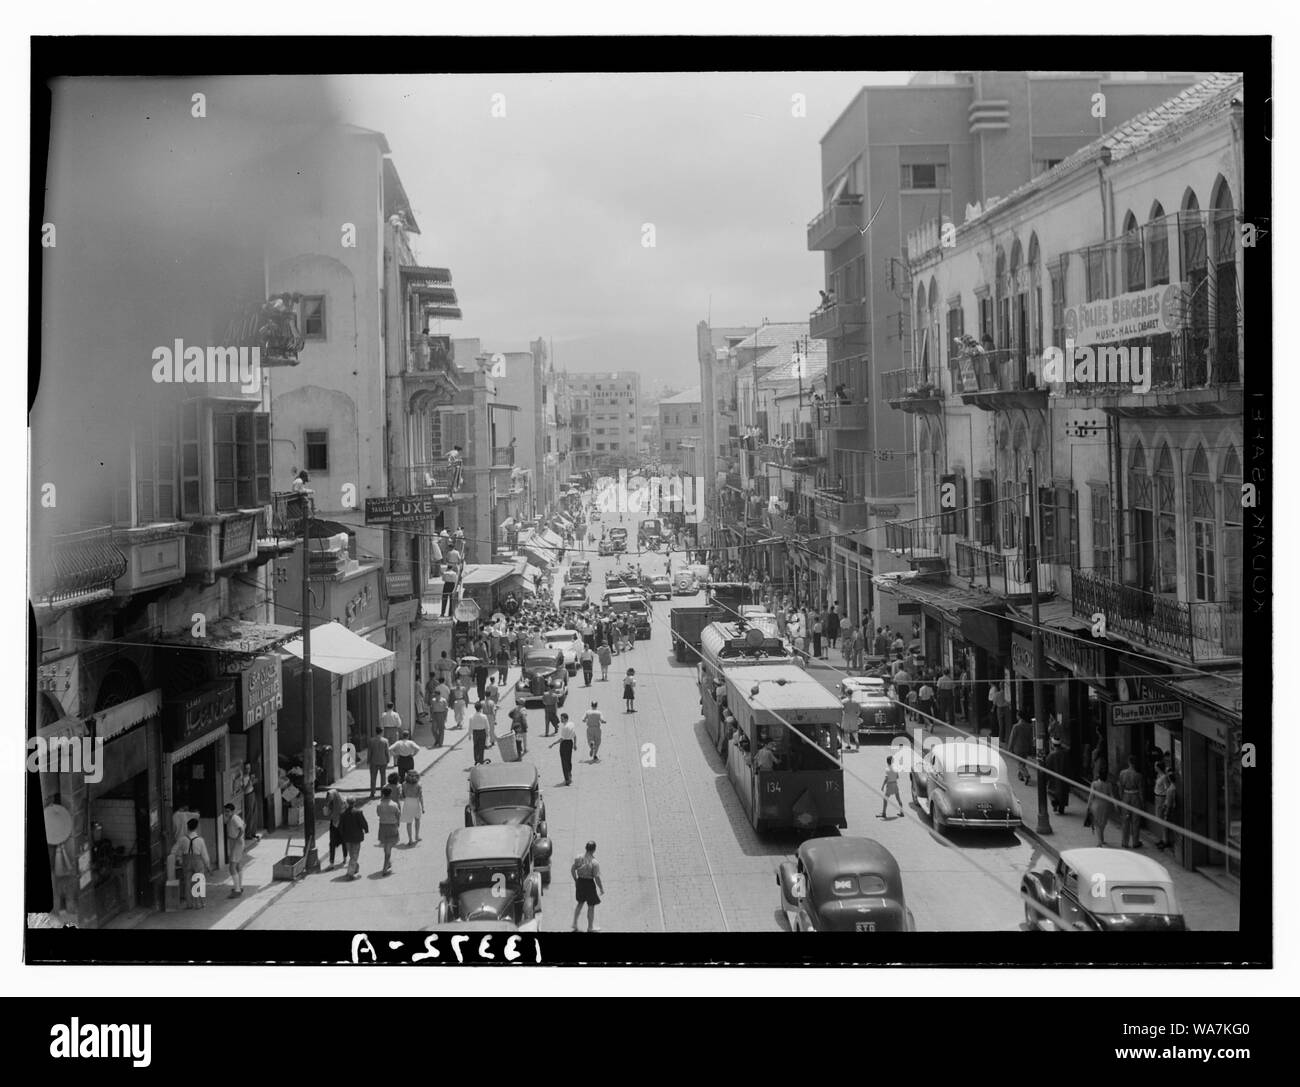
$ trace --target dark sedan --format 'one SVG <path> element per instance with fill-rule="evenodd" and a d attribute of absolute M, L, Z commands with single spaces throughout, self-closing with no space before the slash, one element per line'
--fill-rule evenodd
<path fill-rule="evenodd" d="M 800 847 L 794 861 L 782 863 L 777 872 L 781 908 L 792 932 L 838 931 L 843 932 L 892 932 L 915 931 L 914 919 L 905 902 L 900 867 L 892 854 L 875 840 L 859 837 L 823 837 L 806 840 Z"/>
<path fill-rule="evenodd" d="M 524 654 L 523 673 L 515 686 L 515 701 L 518 706 L 542 705 L 542 698 L 548 686 L 556 691 L 559 705 L 563 707 L 567 694 L 568 678 L 567 667 L 556 667 L 556 653 L 548 649 L 540 649 Z"/>

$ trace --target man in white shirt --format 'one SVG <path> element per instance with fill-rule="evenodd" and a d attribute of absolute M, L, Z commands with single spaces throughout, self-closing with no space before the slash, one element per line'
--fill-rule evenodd
<path fill-rule="evenodd" d="M 489 729 L 489 722 L 484 710 L 484 706 L 481 701 L 475 703 L 475 709 L 469 720 L 474 752 L 474 765 L 479 765 L 489 761 L 484 757 Z"/>
<path fill-rule="evenodd" d="M 385 713 L 381 714 L 380 725 L 384 732 L 384 737 L 390 745 L 396 742 L 402 730 L 402 724 L 400 715 L 396 713 L 394 703 L 387 701 Z"/>
<path fill-rule="evenodd" d="M 446 552 L 442 575 L 443 581 L 443 596 L 441 604 L 441 614 L 445 617 L 451 613 L 451 607 L 459 579 L 460 554 L 452 548 Z"/>

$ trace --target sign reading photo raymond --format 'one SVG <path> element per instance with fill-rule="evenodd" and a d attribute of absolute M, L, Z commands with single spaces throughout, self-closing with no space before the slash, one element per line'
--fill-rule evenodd
<path fill-rule="evenodd" d="M 1114 703 L 1111 708 L 1111 723 L 1117 726 L 1148 723 L 1158 721 L 1183 720 L 1183 705 L 1181 701 L 1168 699 L 1121 702 Z"/>
<path fill-rule="evenodd" d="M 278 657 L 259 657 L 240 673 L 238 685 L 239 697 L 237 719 L 243 729 L 248 729 L 283 707 L 282 663 Z"/>

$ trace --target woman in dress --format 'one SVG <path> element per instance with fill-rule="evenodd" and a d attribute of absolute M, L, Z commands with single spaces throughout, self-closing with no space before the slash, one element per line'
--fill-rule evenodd
<path fill-rule="evenodd" d="M 401 806 L 401 818 L 405 826 L 409 845 L 413 845 L 420 840 L 420 824 L 424 809 L 423 796 L 418 774 L 413 770 L 407 772 L 403 786 Z"/>
<path fill-rule="evenodd" d="M 401 809 L 393 798 L 394 792 L 392 786 L 385 786 L 382 791 L 381 798 L 376 807 L 376 813 L 379 824 L 379 839 L 384 851 L 384 861 L 383 874 L 390 874 L 392 870 L 391 853 L 393 846 L 399 841 L 399 824 L 401 820 Z"/>
<path fill-rule="evenodd" d="M 1106 825 L 1110 817 L 1113 806 L 1112 800 L 1113 794 L 1108 781 L 1102 777 L 1098 777 L 1093 780 L 1089 794 L 1087 806 L 1097 840 L 1098 846 L 1105 846 L 1104 836 Z"/>
<path fill-rule="evenodd" d="M 626 673 L 623 685 L 623 697 L 625 701 L 625 706 L 626 712 L 630 713 L 635 712 L 635 692 L 636 682 L 634 676 L 636 671 L 632 668 L 629 668 Z"/>

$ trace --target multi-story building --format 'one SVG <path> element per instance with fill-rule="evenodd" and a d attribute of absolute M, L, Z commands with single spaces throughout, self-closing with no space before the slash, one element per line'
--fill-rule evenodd
<path fill-rule="evenodd" d="M 286 738 L 281 650 L 299 633 L 299 615 L 273 623 L 275 586 L 268 565 L 289 543 L 276 539 L 276 489 L 286 489 L 293 455 L 271 426 L 271 388 L 297 367 L 310 371 L 320 341 L 299 339 L 314 320 L 310 301 L 270 298 L 269 268 L 301 240 L 294 208 L 324 200 L 332 175 L 331 149 L 354 136 L 330 124 L 328 91 L 312 82 L 293 104 L 263 80 L 227 81 L 222 110 L 195 124 L 189 82 L 86 80 L 63 80 L 51 89 L 53 117 L 44 217 L 59 232 L 44 261 L 41 382 L 31 416 L 30 600 L 35 622 L 34 738 L 44 743 L 91 738 L 103 742 L 101 774 L 46 771 L 30 775 L 30 825 L 43 829 L 42 807 L 61 806 L 71 821 L 62 849 L 77 873 L 71 909 L 78 927 L 100 927 L 126 908 L 163 906 L 169 888 L 168 851 L 193 817 L 216 864 L 224 864 L 223 803 L 242 803 L 241 770 L 249 763 L 256 785 L 245 810 L 253 834 L 281 821 L 279 759 L 302 751 Z M 27 859 L 30 871 L 55 858 L 43 841 Z"/>
<path fill-rule="evenodd" d="M 694 450 L 703 437 L 702 408 L 700 389 L 696 387 L 660 400 L 657 406 L 657 420 L 656 429 L 660 437 L 658 446 L 652 450 L 651 455 L 658 464 L 683 469 L 682 450 L 683 444 Z"/>
<path fill-rule="evenodd" d="M 575 471 L 611 472 L 623 468 L 636 468 L 640 462 L 640 375 L 632 370 L 611 372 L 567 374 L 567 385 L 574 404 L 571 420 L 574 441 Z"/>
<path fill-rule="evenodd" d="M 544 450 L 546 485 L 544 508 L 549 509 L 558 506 L 558 497 L 575 471 L 572 456 L 572 434 L 571 425 L 572 401 L 565 373 L 554 370 L 554 363 L 552 359 L 547 370 L 544 392 L 546 416 Z"/>
<path fill-rule="evenodd" d="M 889 587 L 922 621 L 929 659 L 967 669 L 979 684 L 972 705 L 979 716 L 987 683 L 1004 685 L 1015 706 L 1033 715 L 1031 577 L 1036 574 L 1046 663 L 1046 711 L 1061 715 L 1075 774 L 1086 780 L 1088 754 L 1102 744 L 1114 769 L 1136 756 L 1152 805 L 1156 759 L 1170 757 L 1184 779 L 1185 826 L 1206 838 L 1240 850 L 1243 406 L 1241 205 L 1243 200 L 1241 77 L 1214 75 L 1083 147 L 1007 196 L 969 208 L 962 224 L 934 222 L 908 236 L 915 351 L 910 369 L 882 376 L 885 402 L 915 425 L 917 519 L 886 526 L 886 544 L 917 573 Z M 1232 870 L 1224 852 L 1185 838 L 1177 850 L 1184 864 Z M 1027 533 L 1037 533 L 1037 564 L 1030 569 Z M 1031 483 L 1037 523 L 1024 516 Z"/>
<path fill-rule="evenodd" d="M 898 618 L 856 590 L 885 568 L 874 559 L 883 544 L 884 523 L 911 514 L 913 416 L 890 410 L 883 397 L 882 374 L 905 368 L 925 345 L 912 344 L 912 286 L 900 258 L 904 230 L 1017 187 L 1093 140 L 1194 82 L 1191 73 L 987 72 L 920 73 L 908 86 L 862 88 L 821 140 L 823 210 L 807 225 L 807 248 L 825 253 L 826 300 L 810 317 L 810 335 L 829 344 L 828 384 L 840 391 L 817 416 L 816 427 L 827 431 L 828 478 L 845 484 L 820 496 L 819 515 L 834 535 L 827 593 L 846 615 L 871 609 L 878 623 Z"/>
<path fill-rule="evenodd" d="M 699 530 L 699 542 L 706 545 L 712 543 L 715 532 L 720 526 L 717 514 L 721 489 L 738 479 L 737 455 L 733 440 L 738 436 L 735 362 L 729 350 L 755 331 L 754 327 L 714 327 L 702 320 L 697 326 L 697 356 L 700 368 L 702 413 L 704 422 L 704 432 L 697 458 L 697 470 L 702 472 L 705 485 Z M 726 540 L 719 535 L 717 546 L 723 546 Z"/>

